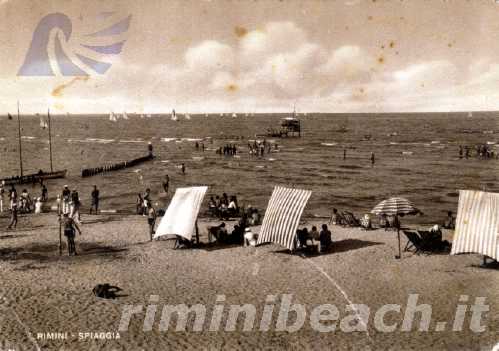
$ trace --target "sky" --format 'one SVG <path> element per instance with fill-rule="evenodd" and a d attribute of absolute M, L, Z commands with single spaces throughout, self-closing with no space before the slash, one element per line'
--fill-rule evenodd
<path fill-rule="evenodd" d="M 403 112 L 499 110 L 499 1 L 491 0 L 281 0 L 186 0 L 172 1 L 150 0 L 89 1 L 39 0 L 0 0 L 0 114 L 16 112 L 18 99 L 24 113 L 45 112 L 49 107 L 53 113 L 168 112 L 175 108 L 179 113 L 240 112 L 244 113 L 292 111 L 295 104 L 297 112 Z M 27 64 L 49 67 L 51 75 L 31 76 L 21 69 Z M 63 73 L 60 51 L 83 73 Z M 108 64 L 100 73 L 85 63 L 85 58 Z M 59 18 L 43 31 L 39 26 L 52 14 Z M 70 29 L 69 36 L 60 22 L 61 17 L 67 19 Z M 29 53 L 38 55 L 36 63 Z"/>

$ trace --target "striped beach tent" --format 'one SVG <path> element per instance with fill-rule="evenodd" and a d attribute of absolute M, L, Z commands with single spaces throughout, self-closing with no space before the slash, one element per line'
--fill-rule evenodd
<path fill-rule="evenodd" d="M 178 235 L 190 240 L 195 232 L 195 227 L 197 218 L 203 199 L 208 188 L 207 186 L 201 186 L 199 187 L 178 188 L 175 193 L 155 233 L 154 238 L 157 238 L 164 235 Z"/>
<path fill-rule="evenodd" d="M 461 253 L 478 253 L 492 258 L 497 261 L 499 257 L 499 249 L 498 245 L 499 241 L 499 194 L 479 191 L 465 190 L 460 190 L 456 224 L 451 253 L 453 255 Z"/>
<path fill-rule="evenodd" d="M 267 207 L 258 238 L 257 244 L 271 242 L 279 244 L 286 247 L 291 250 L 295 249 L 296 241 L 296 232 L 300 218 L 307 202 L 311 195 L 311 191 L 281 187 L 275 187 Z"/>

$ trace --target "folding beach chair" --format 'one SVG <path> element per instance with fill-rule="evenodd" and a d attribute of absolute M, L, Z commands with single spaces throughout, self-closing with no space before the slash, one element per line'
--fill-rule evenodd
<path fill-rule="evenodd" d="M 351 227 L 358 227 L 361 225 L 359 219 L 356 218 L 353 213 L 346 211 L 345 212 L 344 210 L 343 215 L 346 221 L 346 224 Z"/>
<path fill-rule="evenodd" d="M 408 240 L 406 245 L 403 251 L 414 252 L 414 254 L 418 254 L 425 251 L 423 244 L 423 240 L 417 232 L 411 231 L 403 230 L 404 235 L 406 236 Z"/>
<path fill-rule="evenodd" d="M 441 232 L 440 234 L 429 231 L 421 230 L 417 231 L 420 236 L 422 240 L 422 245 L 427 251 L 434 252 L 441 252 L 445 251 L 450 250 L 450 244 L 446 241 L 442 240 Z"/>

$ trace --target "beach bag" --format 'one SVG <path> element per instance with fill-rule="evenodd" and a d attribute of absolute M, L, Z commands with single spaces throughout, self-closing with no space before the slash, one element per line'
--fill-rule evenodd
<path fill-rule="evenodd" d="M 110 299 L 114 299 L 117 297 L 116 292 L 121 291 L 122 289 L 116 286 L 111 286 L 110 284 L 106 283 L 104 284 L 98 284 L 92 289 L 93 293 L 96 297 Z"/>

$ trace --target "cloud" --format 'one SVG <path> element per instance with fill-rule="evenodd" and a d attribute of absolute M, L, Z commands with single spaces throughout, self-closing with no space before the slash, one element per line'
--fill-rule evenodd
<path fill-rule="evenodd" d="M 234 65 L 234 54 L 233 49 L 229 46 L 213 40 L 209 40 L 203 42 L 196 46 L 188 49 L 185 55 L 185 61 L 187 68 L 198 73 L 201 71 L 205 71 L 208 73 L 213 70 L 217 70 L 232 69 Z"/>
<path fill-rule="evenodd" d="M 308 43 L 306 33 L 292 22 L 270 22 L 262 29 L 252 30 L 242 37 L 239 43 L 239 50 L 242 67 L 257 67 L 267 60 L 269 56 L 296 51 L 303 45 Z"/>
<path fill-rule="evenodd" d="M 233 41 L 210 38 L 195 43 L 179 54 L 180 62 L 172 64 L 145 65 L 127 62 L 125 56 L 118 58 L 105 76 L 91 76 L 85 84 L 77 84 L 56 101 L 72 112 L 142 111 L 159 112 L 174 108 L 191 112 L 234 111 L 289 111 L 295 101 L 301 110 L 330 112 L 411 111 L 441 111 L 461 109 L 468 110 L 499 108 L 499 94 L 494 93 L 499 79 L 499 64 L 488 58 L 476 59 L 468 68 L 466 75 L 450 60 L 419 60 L 394 67 L 377 62 L 376 52 L 352 43 L 331 48 L 309 38 L 306 31 L 292 22 L 270 22 L 258 28 L 238 30 L 237 39 Z M 37 106 L 54 102 L 49 93 L 57 86 L 68 86 L 69 79 L 63 77 L 55 79 L 50 78 L 5 80 L 3 86 L 9 89 L 4 99 L 14 101 L 20 92 L 31 92 L 31 102 Z"/>

